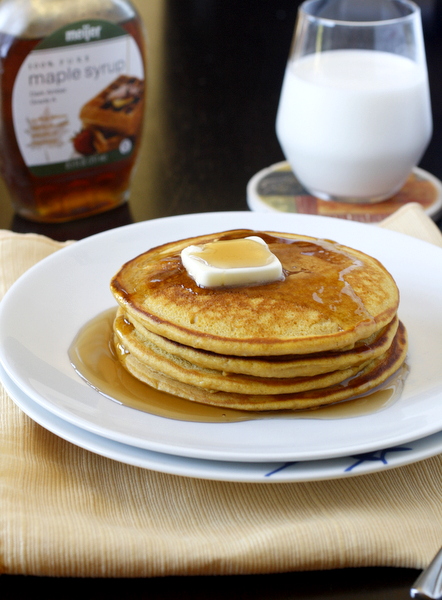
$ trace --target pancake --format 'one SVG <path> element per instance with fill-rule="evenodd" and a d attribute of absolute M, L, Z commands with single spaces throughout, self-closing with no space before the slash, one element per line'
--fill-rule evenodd
<path fill-rule="evenodd" d="M 176 380 L 210 390 L 255 394 L 270 394 L 297 392 L 331 386 L 357 374 L 363 366 L 370 362 L 367 358 L 363 363 L 310 376 L 303 374 L 296 377 L 275 377 L 253 376 L 217 370 L 199 366 L 170 353 L 147 341 L 140 341 L 136 331 L 121 314 L 114 323 L 115 343 L 121 346 L 125 353 L 130 353 L 142 363 Z M 333 360 L 328 364 L 333 365 Z"/>
<path fill-rule="evenodd" d="M 117 333 L 114 340 L 115 344 L 120 346 L 125 354 L 129 353 L 139 361 L 140 365 L 147 364 L 150 368 L 182 382 L 197 386 L 210 391 L 221 391 L 254 394 L 280 394 L 326 387 L 343 381 L 357 374 L 361 367 L 357 366 L 309 377 L 281 378 L 267 378 L 219 371 L 200 367 L 166 352 L 151 344 L 140 344 L 136 337 L 132 335 L 121 336 L 121 330 L 117 325 L 115 329 Z"/>
<path fill-rule="evenodd" d="M 244 230 L 235 230 L 191 238 L 166 244 L 152 249 L 126 263 L 113 278 L 110 285 L 112 293 L 130 321 L 137 321 L 152 333 L 188 347 L 229 356 L 279 356 L 348 350 L 359 342 L 379 332 L 395 318 L 399 301 L 399 292 L 391 275 L 377 260 L 359 251 L 333 242 L 300 235 Z M 198 245 L 221 239 L 235 239 L 251 235 L 260 236 L 282 263 L 285 275 L 283 280 L 265 284 L 231 288 L 210 289 L 198 287 L 185 270 L 180 259 L 181 250 L 190 245 Z"/>
<path fill-rule="evenodd" d="M 294 234 L 244 230 L 233 230 L 173 242 L 151 249 L 126 263 L 111 280 L 110 287 L 119 306 L 113 327 L 116 355 L 126 369 L 138 379 L 158 389 L 191 401 L 238 410 L 263 411 L 311 409 L 364 395 L 386 381 L 405 361 L 407 350 L 406 328 L 398 319 L 399 291 L 393 278 L 379 261 L 357 250 L 330 241 Z M 282 264 L 284 276 L 276 281 L 233 287 L 206 288 L 196 283 L 183 266 L 180 252 L 189 246 L 198 246 L 220 240 L 239 239 L 253 235 L 261 237 Z"/>
<path fill-rule="evenodd" d="M 231 373 L 240 373 L 260 377 L 286 378 L 312 376 L 355 366 L 381 355 L 388 349 L 397 330 L 398 324 L 397 316 L 386 326 L 368 338 L 360 341 L 350 349 L 339 352 L 335 351 L 305 355 L 298 355 L 262 357 L 242 357 L 217 354 L 183 345 L 153 333 L 134 318 L 130 324 L 123 311 L 120 307 L 114 327 L 121 342 L 128 345 L 126 336 L 139 345 L 141 351 L 144 344 L 162 351 L 200 367 Z"/>
<path fill-rule="evenodd" d="M 303 410 L 309 408 L 314 408 L 358 397 L 366 394 L 389 379 L 398 369 L 404 363 L 407 351 L 407 334 L 403 324 L 399 322 L 399 327 L 391 345 L 384 354 L 364 365 L 356 375 L 340 383 L 323 388 L 294 393 L 260 395 L 218 391 L 210 391 L 201 387 L 180 382 L 154 369 L 147 364 L 141 362 L 131 353 L 126 352 L 117 346 L 117 355 L 127 370 L 137 378 L 155 388 L 192 401 L 232 409 L 256 411 L 291 410 Z"/>

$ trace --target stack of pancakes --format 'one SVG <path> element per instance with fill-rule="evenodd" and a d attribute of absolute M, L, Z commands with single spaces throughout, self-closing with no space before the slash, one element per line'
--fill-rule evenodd
<path fill-rule="evenodd" d="M 406 358 L 407 340 L 405 328 L 398 318 L 399 291 L 391 275 L 377 260 L 359 251 L 328 241 L 295 234 L 242 230 L 235 230 L 177 241 L 149 250 L 125 264 L 111 281 L 111 290 L 119 305 L 114 325 L 114 341 L 117 354 L 125 368 L 138 379 L 158 389 L 192 401 L 228 408 L 258 411 L 313 408 L 363 395 L 384 382 L 400 368 Z M 185 247 L 221 240 L 243 238 L 252 235 L 261 237 L 283 265 L 284 279 L 272 283 L 212 289 L 199 287 L 186 271 L 179 255 Z"/>

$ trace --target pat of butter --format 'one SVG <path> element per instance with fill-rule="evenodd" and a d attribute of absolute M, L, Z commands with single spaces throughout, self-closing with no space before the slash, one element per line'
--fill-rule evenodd
<path fill-rule="evenodd" d="M 181 255 L 182 262 L 187 272 L 195 281 L 199 287 L 214 288 L 240 286 L 269 283 L 283 278 L 282 266 L 279 260 L 269 249 L 265 241 L 255 235 L 245 238 L 229 240 L 221 240 L 198 246 L 192 245 L 182 250 Z"/>

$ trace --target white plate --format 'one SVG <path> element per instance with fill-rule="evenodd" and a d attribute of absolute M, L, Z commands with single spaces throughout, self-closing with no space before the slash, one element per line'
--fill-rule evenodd
<path fill-rule="evenodd" d="M 0 305 L 0 361 L 9 376 L 30 398 L 55 415 L 83 429 L 119 442 L 158 452 L 196 458 L 248 462 L 313 460 L 358 454 L 394 446 L 427 436 L 442 430 L 442 382 L 441 357 L 442 321 L 440 314 L 442 303 L 442 249 L 416 239 L 363 224 L 317 216 L 237 212 L 178 216 L 139 223 L 101 233 L 58 251 L 25 273 L 8 292 Z M 67 351 L 75 335 L 86 322 L 115 304 L 108 287 L 110 279 L 123 263 L 152 246 L 175 239 L 238 227 L 296 232 L 335 240 L 369 253 L 382 261 L 396 279 L 401 291 L 400 315 L 408 328 L 410 341 L 409 364 L 411 370 L 401 399 L 383 411 L 374 414 L 338 420 L 271 419 L 236 423 L 198 423 L 178 421 L 155 416 L 119 405 L 98 393 L 79 378 L 70 364 Z"/>
<path fill-rule="evenodd" d="M 6 390 L 18 407 L 37 423 L 58 436 L 82 448 L 97 454 L 129 465 L 174 475 L 221 481 L 261 483 L 280 483 L 316 481 L 339 478 L 346 478 L 385 470 L 402 466 L 434 456 L 442 451 L 442 432 L 399 446 L 358 455 L 314 461 L 273 463 L 218 461 L 190 458 L 159 453 L 114 441 L 97 435 L 71 424 L 48 411 L 28 397 L 19 387 L 15 385 L 0 366 L 0 377 Z"/>

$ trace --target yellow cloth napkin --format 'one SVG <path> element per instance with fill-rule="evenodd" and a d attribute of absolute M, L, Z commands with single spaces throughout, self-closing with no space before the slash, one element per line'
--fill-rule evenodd
<path fill-rule="evenodd" d="M 52 434 L 28 418 L 0 389 L 0 573 L 85 577 L 133 577 L 196 574 L 248 574 L 380 565 L 423 568 L 442 544 L 442 457 L 438 456 L 407 466 L 372 474 L 320 482 L 272 484 L 227 483 L 172 476 L 122 464 L 81 449 Z M 19 275 L 40 259 L 60 248 L 61 244 L 37 235 L 21 235 L 3 231 L 0 235 L 0 291 L 2 295 Z M 418 206 L 411 205 L 401 210 L 384 225 L 442 245 L 442 235 Z"/>

